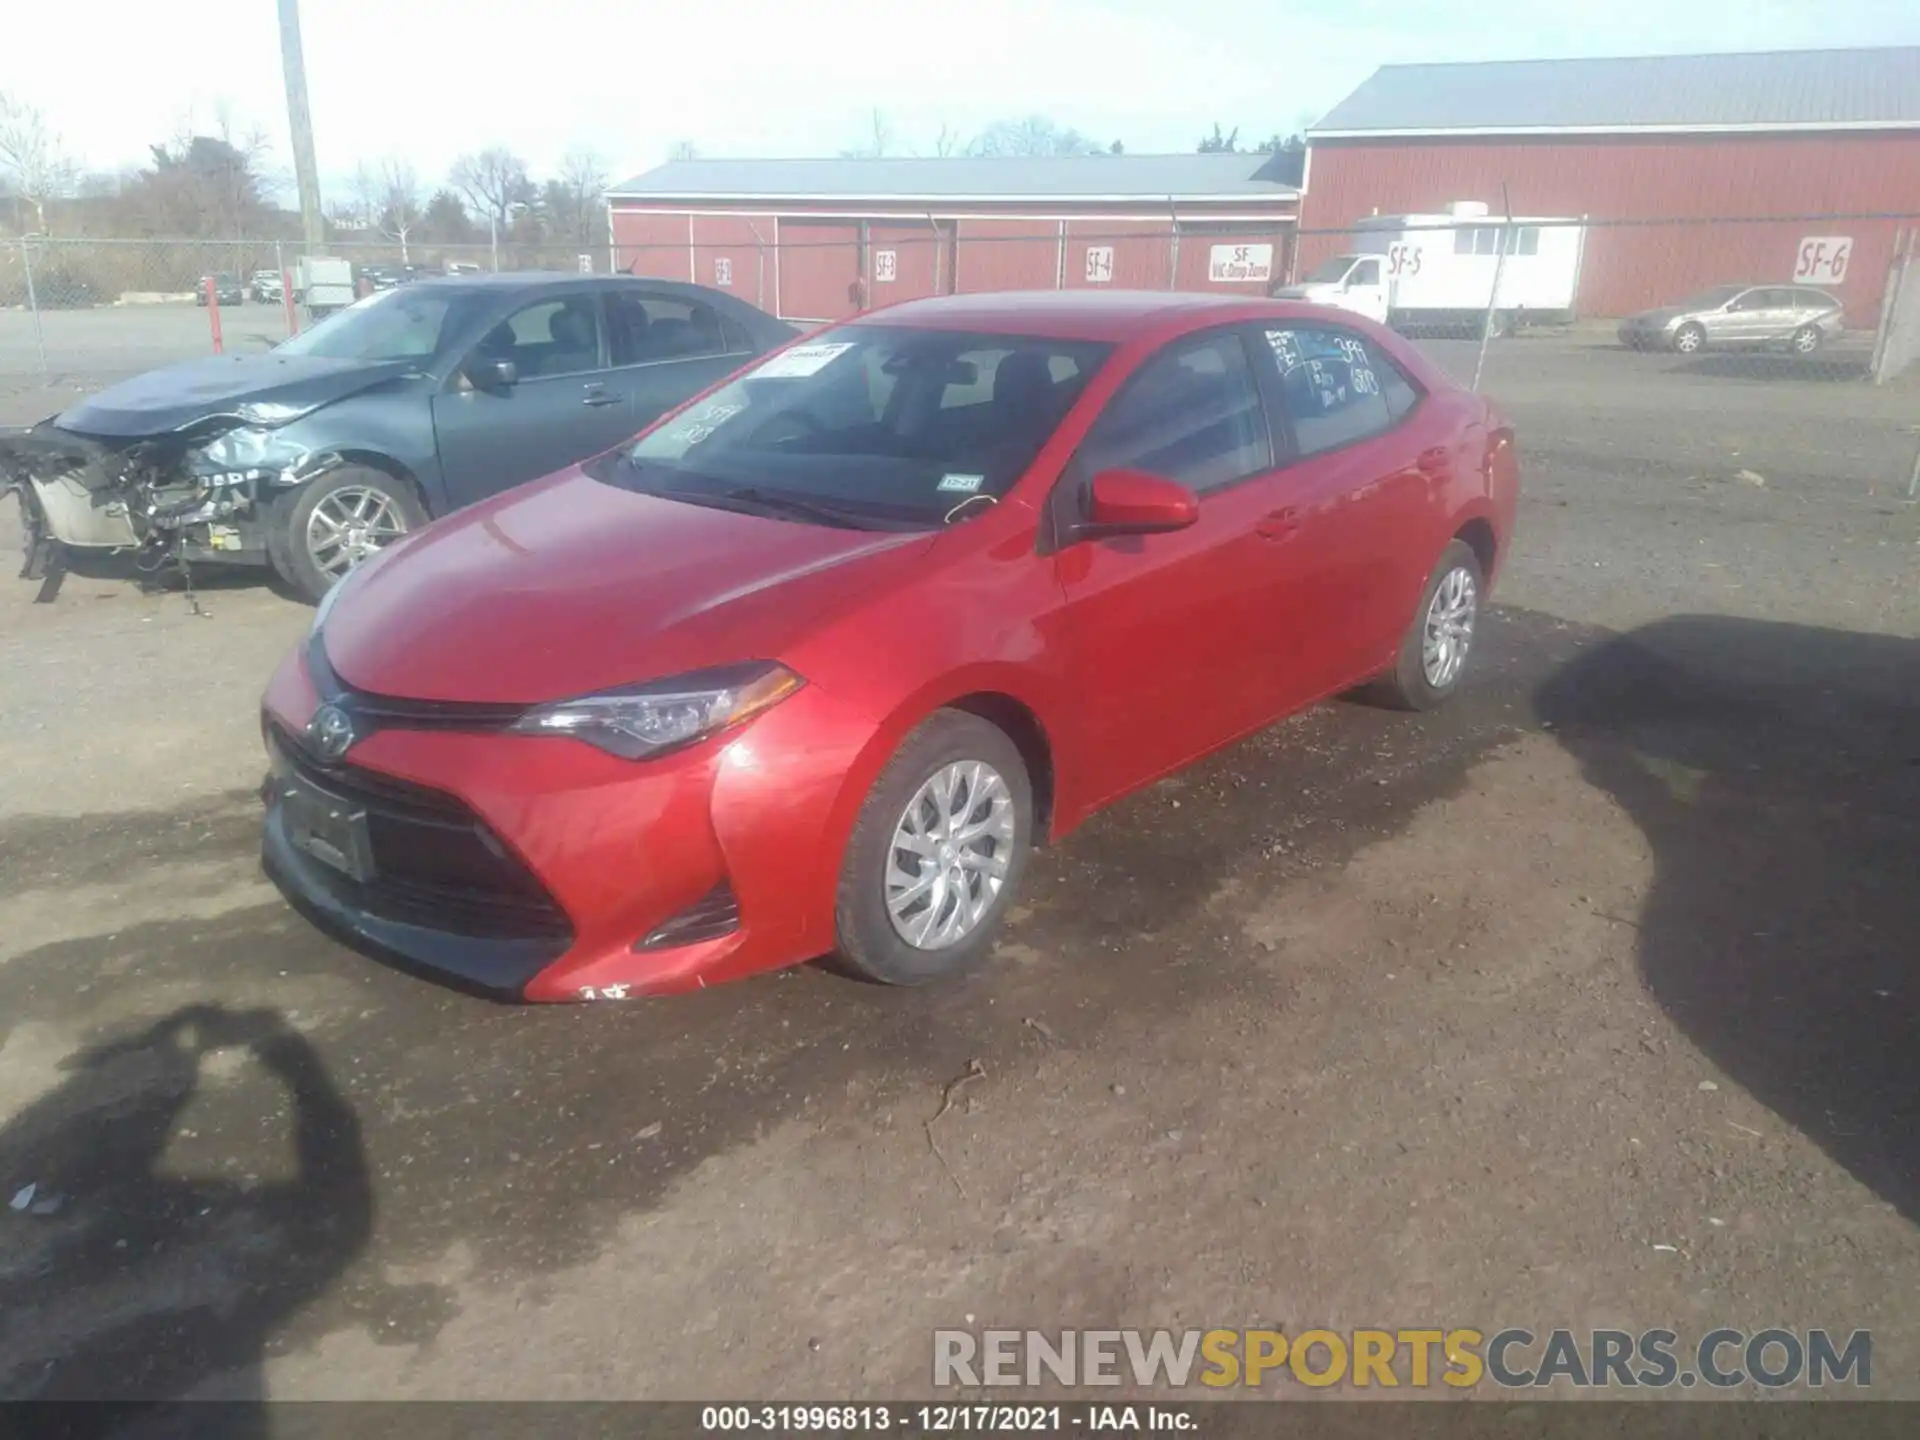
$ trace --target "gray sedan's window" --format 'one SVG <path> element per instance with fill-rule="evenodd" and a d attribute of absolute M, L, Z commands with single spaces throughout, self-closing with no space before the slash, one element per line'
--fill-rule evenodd
<path fill-rule="evenodd" d="M 524 306 L 491 330 L 478 346 L 484 358 L 510 360 L 523 378 L 560 376 L 590 372 L 600 368 L 598 309 L 589 293 L 576 292 Z"/>
<path fill-rule="evenodd" d="M 737 331 L 725 324 L 714 306 L 701 302 L 622 289 L 610 292 L 607 303 L 614 366 L 618 366 L 743 352 L 747 349 Z"/>
<path fill-rule="evenodd" d="M 330 358 L 376 361 L 403 360 L 425 363 L 438 353 L 441 345 L 459 325 L 449 323 L 449 317 L 462 313 L 469 299 L 459 292 L 388 290 L 374 294 L 322 320 L 276 347 L 280 353 Z"/>

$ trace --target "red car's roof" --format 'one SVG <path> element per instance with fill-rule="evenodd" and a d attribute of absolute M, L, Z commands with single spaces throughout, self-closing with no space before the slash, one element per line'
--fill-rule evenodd
<path fill-rule="evenodd" d="M 1209 293 L 1090 289 L 1082 290 L 1004 292 L 947 296 L 908 301 L 861 315 L 851 323 L 1043 336 L 1050 338 L 1120 341 L 1151 332 L 1172 332 L 1244 317 L 1304 313 L 1298 304 L 1253 297 Z"/>

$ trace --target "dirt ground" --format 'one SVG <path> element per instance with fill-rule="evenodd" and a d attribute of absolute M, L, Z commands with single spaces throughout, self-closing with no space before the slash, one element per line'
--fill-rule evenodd
<path fill-rule="evenodd" d="M 0 1396 L 899 1397 L 928 1393 L 935 1327 L 1598 1327 L 1871 1329 L 1874 1395 L 1920 1397 L 1920 889 L 1920 517 L 1902 494 L 1920 419 L 1916 394 L 1539 339 L 1498 349 L 1488 385 L 1517 416 L 1528 465 L 1520 535 L 1466 695 L 1440 715 L 1410 718 L 1340 701 L 1296 718 L 1119 807 L 1040 860 L 995 963 L 950 988 L 888 992 L 808 967 L 683 998 L 621 1007 L 512 1010 L 439 990 L 338 947 L 290 914 L 257 873 L 258 688 L 310 614 L 244 578 L 203 594 L 210 619 L 112 576 L 74 576 L 53 606 L 10 583 L 0 596 L 0 1192 L 57 1198 L 54 1213 L 0 1211 Z"/>

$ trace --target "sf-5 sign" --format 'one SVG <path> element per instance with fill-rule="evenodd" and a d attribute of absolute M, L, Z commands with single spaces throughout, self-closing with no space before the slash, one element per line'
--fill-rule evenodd
<path fill-rule="evenodd" d="M 1838 284 L 1844 280 L 1853 244 L 1852 237 L 1845 236 L 1806 237 L 1799 242 L 1795 267 L 1792 278 L 1796 281 L 1817 284 Z"/>

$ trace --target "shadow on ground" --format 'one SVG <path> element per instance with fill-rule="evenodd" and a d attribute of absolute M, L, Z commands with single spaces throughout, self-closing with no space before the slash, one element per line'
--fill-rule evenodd
<path fill-rule="evenodd" d="M 69 582 L 77 580 L 122 584 L 143 594 L 190 593 L 213 595 L 262 587 L 282 599 L 307 604 L 270 566 L 206 562 L 191 564 L 184 574 L 175 561 L 155 558 L 136 551 L 92 551 L 70 548 L 63 552 L 56 567 L 32 575 L 38 586 L 36 598 L 55 599 Z M 19 567 L 17 572 L 23 580 L 29 571 Z"/>
<path fill-rule="evenodd" d="M 194 1004 L 74 1056 L 59 1083 L 0 1130 L 0 1179 L 8 1205 L 0 1264 L 0 1399 L 175 1399 L 213 1375 L 256 1395 L 265 1348 L 281 1322 L 325 1291 L 369 1242 L 375 1205 L 357 1120 L 311 1045 L 276 1012 Z M 271 1127 L 280 1144 L 249 1154 L 228 1139 Z"/>
<path fill-rule="evenodd" d="M 1597 644 L 1549 678 L 1537 696 L 1538 708 L 1593 782 L 1609 791 L 1640 824 L 1656 856 L 1655 881 L 1639 923 L 1639 956 L 1649 990 L 1691 1040 L 1731 1078 L 1811 1138 L 1911 1221 L 1920 1222 L 1920 641 L 1724 618 L 1680 617 Z"/>

